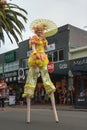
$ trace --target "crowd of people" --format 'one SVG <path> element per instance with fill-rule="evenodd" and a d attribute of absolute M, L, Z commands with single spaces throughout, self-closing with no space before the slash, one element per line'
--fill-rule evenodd
<path fill-rule="evenodd" d="M 69 89 L 68 91 L 67 86 L 63 86 L 61 85 L 57 87 L 57 85 L 55 85 L 56 89 L 55 93 L 54 93 L 56 104 L 65 105 L 69 105 L 73 104 L 73 94 Z M 43 83 L 38 83 L 34 93 L 34 97 L 32 99 L 32 104 L 40 103 L 41 104 L 45 104 L 50 102 L 50 99 L 47 95 L 43 86 Z"/>
<path fill-rule="evenodd" d="M 8 97 L 14 95 L 15 97 L 15 106 L 16 104 L 18 105 L 22 105 L 26 104 L 26 102 L 25 98 L 22 97 L 23 92 L 23 88 L 20 87 L 20 90 L 19 88 L 18 92 L 15 90 L 7 87 L 7 85 L 3 79 L 0 79 L 0 106 L 2 110 L 5 110 L 5 100 L 10 98 Z M 66 105 L 64 104 L 71 105 L 72 103 L 72 95 L 71 91 L 67 90 L 66 85 L 65 87 L 59 86 L 61 87 L 57 87 L 57 85 L 54 86 L 56 86 L 56 90 L 54 94 L 56 103 L 62 105 L 62 104 Z M 43 104 L 50 103 L 50 99 L 47 95 L 45 90 L 43 86 L 43 83 L 38 83 L 38 84 L 36 88 L 34 93 L 34 97 L 31 99 L 31 103 L 34 104 L 40 104 L 38 103 Z M 9 93 L 8 91 L 9 89 Z"/>
<path fill-rule="evenodd" d="M 2 110 L 5 110 L 5 103 L 4 103 L 6 99 L 9 99 L 9 95 L 10 96 L 14 95 L 15 97 L 15 106 L 16 104 L 19 105 L 23 105 L 27 102 L 26 101 L 22 96 L 23 92 L 23 88 L 20 87 L 20 88 L 17 93 L 16 90 L 12 89 L 7 87 L 7 85 L 3 79 L 0 79 L 0 106 Z M 68 88 L 64 87 L 60 87 L 62 86 L 58 87 L 56 85 L 56 90 L 54 94 L 56 103 L 61 105 L 64 104 L 64 105 L 67 104 L 69 105 L 72 104 L 72 96 L 70 91 L 66 89 Z M 43 83 L 39 83 L 35 90 L 34 95 L 34 96 L 31 101 L 32 104 L 40 104 L 38 103 L 43 104 L 50 103 L 50 99 L 47 95 L 45 90 L 43 86 Z M 9 89 L 9 93 L 8 91 Z"/>
<path fill-rule="evenodd" d="M 66 89 L 67 88 L 62 88 L 60 87 L 58 88 L 57 89 L 57 90 L 55 94 L 56 102 L 57 103 L 61 105 L 64 104 L 62 105 L 67 105 L 65 104 L 70 105 L 73 103 L 73 97 L 72 92 Z"/>

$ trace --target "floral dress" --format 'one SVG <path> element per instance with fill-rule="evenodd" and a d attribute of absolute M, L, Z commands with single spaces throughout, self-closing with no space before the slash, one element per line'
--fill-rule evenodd
<path fill-rule="evenodd" d="M 47 56 L 45 52 L 44 51 L 44 47 L 46 46 L 47 42 L 47 40 L 45 39 L 43 39 L 39 37 L 36 35 L 31 38 L 29 44 L 30 42 L 30 46 L 32 46 L 32 44 L 36 44 L 35 45 L 36 52 L 32 52 L 28 60 L 29 67 L 30 66 L 35 66 L 42 67 L 47 65 L 49 61 Z"/>

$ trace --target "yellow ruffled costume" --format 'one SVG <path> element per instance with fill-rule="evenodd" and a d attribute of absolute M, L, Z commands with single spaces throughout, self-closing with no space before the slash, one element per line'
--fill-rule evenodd
<path fill-rule="evenodd" d="M 44 86 L 45 89 L 47 94 L 49 95 L 53 92 L 55 92 L 55 87 L 51 81 L 51 80 L 48 73 L 47 66 L 47 65 L 49 61 L 47 56 L 44 51 L 44 49 L 47 43 L 47 40 L 45 39 L 43 39 L 39 37 L 36 35 L 32 37 L 29 42 L 31 47 L 33 43 L 35 46 L 36 51 L 31 53 L 31 54 L 28 60 L 29 70 L 25 86 L 24 87 L 24 92 L 23 97 L 25 97 L 29 96 L 31 99 L 34 95 L 34 92 L 36 85 L 39 72 L 41 73 L 42 78 Z"/>
<path fill-rule="evenodd" d="M 29 67 L 30 66 L 35 66 L 42 67 L 47 65 L 49 61 L 47 56 L 44 51 L 44 46 L 46 45 L 47 41 L 46 39 L 41 39 L 36 35 L 31 38 L 29 44 L 30 42 L 30 46 L 32 46 L 32 44 L 36 44 L 35 45 L 36 52 L 32 52 L 28 60 Z"/>

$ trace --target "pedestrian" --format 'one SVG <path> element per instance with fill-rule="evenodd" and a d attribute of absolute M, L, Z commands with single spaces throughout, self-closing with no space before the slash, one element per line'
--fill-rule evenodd
<path fill-rule="evenodd" d="M 29 70 L 25 86 L 24 87 L 24 92 L 23 97 L 26 97 L 27 99 L 28 108 L 29 106 L 30 107 L 30 98 L 32 98 L 34 95 L 34 93 L 36 86 L 38 76 L 40 73 L 43 81 L 43 84 L 47 94 L 51 99 L 52 104 L 53 108 L 55 111 L 55 118 L 57 123 L 58 121 L 58 119 L 55 107 L 54 93 L 56 89 L 55 88 L 54 84 L 52 82 L 48 73 L 47 66 L 49 62 L 48 58 L 45 52 L 48 48 L 48 42 L 45 37 L 44 35 L 46 30 L 48 29 L 49 30 L 52 25 L 53 22 L 49 20 L 48 21 L 43 19 L 35 21 L 31 23 L 31 26 L 30 26 L 33 31 L 34 31 L 35 35 L 30 38 L 29 42 L 29 46 L 32 47 L 32 52 L 28 60 Z M 28 117 L 28 121 L 26 122 L 30 122 L 29 116 Z M 31 109 L 29 108 L 29 110 L 28 109 L 29 115 L 30 113 L 29 111 Z M 49 28 L 50 23 L 51 25 Z"/>
<path fill-rule="evenodd" d="M 0 79 L 0 102 L 2 111 L 6 110 L 5 109 L 5 103 L 6 95 L 6 91 L 7 85 L 3 79 Z"/>
<path fill-rule="evenodd" d="M 23 106 L 23 96 L 22 98 L 23 91 L 21 87 L 20 86 L 20 90 L 18 91 L 20 91 L 19 96 L 19 101 L 21 106 Z"/>

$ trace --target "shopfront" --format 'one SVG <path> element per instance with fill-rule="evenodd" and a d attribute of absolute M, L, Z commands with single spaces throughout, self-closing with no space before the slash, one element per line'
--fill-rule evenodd
<path fill-rule="evenodd" d="M 73 73 L 74 77 L 73 76 L 74 80 L 74 89 L 75 87 L 74 93 L 75 107 L 83 108 L 87 108 L 87 57 L 83 57 L 85 58 L 81 58 L 74 60 L 70 61 L 71 69 Z"/>

